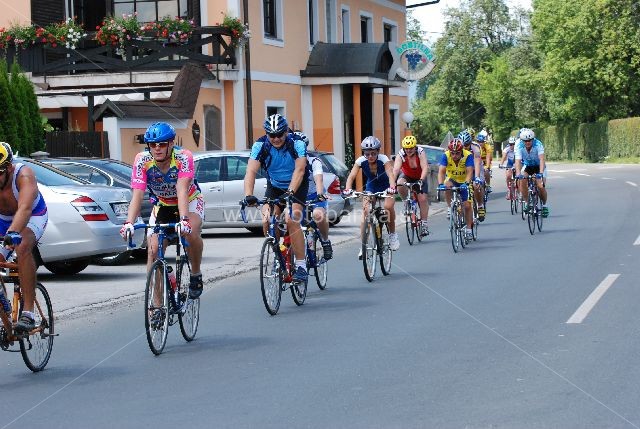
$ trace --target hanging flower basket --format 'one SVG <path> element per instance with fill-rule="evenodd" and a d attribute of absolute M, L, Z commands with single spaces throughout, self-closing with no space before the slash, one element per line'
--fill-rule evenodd
<path fill-rule="evenodd" d="M 241 22 L 239 18 L 231 17 L 223 13 L 223 20 L 221 24 L 217 24 L 231 32 L 231 46 L 241 48 L 245 46 L 248 42 L 251 36 L 248 24 Z"/>

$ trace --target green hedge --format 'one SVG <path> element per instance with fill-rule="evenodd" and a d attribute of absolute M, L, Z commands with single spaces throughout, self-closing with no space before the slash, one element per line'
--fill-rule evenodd
<path fill-rule="evenodd" d="M 600 162 L 607 158 L 617 158 L 640 157 L 640 116 L 631 118 L 589 123 L 552 126 L 542 129 L 535 129 L 536 136 L 544 143 L 546 159 L 551 160 L 568 160 L 586 162 Z"/>

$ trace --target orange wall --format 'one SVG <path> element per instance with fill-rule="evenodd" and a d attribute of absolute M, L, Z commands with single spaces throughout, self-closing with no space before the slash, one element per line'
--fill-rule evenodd
<path fill-rule="evenodd" d="M 233 82 L 229 81 L 223 81 L 225 98 L 223 109 L 225 117 L 225 134 L 223 137 L 223 148 L 226 150 L 235 150 L 235 127 L 234 120 L 235 122 L 233 91 Z M 244 107 L 244 100 L 238 100 Z"/>
<path fill-rule="evenodd" d="M 332 112 L 332 91 L 331 86 L 316 86 L 312 88 L 312 108 L 314 113 L 313 120 L 313 128 L 312 142 L 315 149 L 324 151 L 333 152 L 333 135 Z"/>
<path fill-rule="evenodd" d="M 256 81 L 252 82 L 253 118 L 252 122 L 253 128 L 254 140 L 264 135 L 263 123 L 266 115 L 265 100 L 281 101 L 286 103 L 285 115 L 291 127 L 295 121 L 296 126 L 300 127 L 302 123 L 300 99 L 301 95 L 299 86 L 295 85 L 272 83 Z"/>

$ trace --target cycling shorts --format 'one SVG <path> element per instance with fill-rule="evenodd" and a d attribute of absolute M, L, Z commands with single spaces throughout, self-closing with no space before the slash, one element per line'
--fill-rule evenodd
<path fill-rule="evenodd" d="M 48 212 L 45 212 L 44 214 L 36 216 L 31 216 L 26 226 L 28 228 L 33 232 L 37 243 L 43 235 L 47 225 L 48 221 Z M 0 219 L 0 235 L 4 236 L 8 230 L 9 226 L 11 225 L 11 221 L 3 219 Z M 9 255 L 10 250 L 4 248 L 4 246 L 0 245 L 0 253 L 6 260 L 8 253 Z"/>
<path fill-rule="evenodd" d="M 149 221 L 149 225 L 153 226 L 157 223 L 161 224 L 166 223 L 177 223 L 180 219 L 178 208 L 177 206 L 154 206 Z M 196 198 L 189 202 L 189 206 L 188 207 L 189 213 L 194 213 L 198 215 L 204 223 L 204 200 L 202 194 L 199 194 Z M 153 228 L 149 227 L 146 234 L 150 237 L 153 233 Z"/>
<path fill-rule="evenodd" d="M 470 199 L 470 194 L 468 191 L 468 187 L 467 190 L 464 190 L 460 189 L 460 196 L 462 201 L 469 201 Z M 463 184 L 455 181 L 449 178 L 448 181 L 455 187 L 459 187 Z"/>
<path fill-rule="evenodd" d="M 416 189 L 417 192 L 420 193 L 424 194 L 428 194 L 428 180 L 426 179 L 422 182 L 422 186 L 420 189 Z M 398 177 L 398 179 L 403 178 L 408 182 L 417 182 L 419 179 L 408 178 L 408 177 L 403 174 L 405 173 L 400 173 Z"/>

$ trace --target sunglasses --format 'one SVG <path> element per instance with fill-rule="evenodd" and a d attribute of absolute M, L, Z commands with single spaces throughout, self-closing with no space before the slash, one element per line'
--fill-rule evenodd
<path fill-rule="evenodd" d="M 462 153 L 462 151 L 450 151 L 450 154 L 453 155 L 461 155 Z"/>
<path fill-rule="evenodd" d="M 279 133 L 268 133 L 268 136 L 271 138 L 281 138 L 285 133 L 286 132 L 281 132 Z"/>
<path fill-rule="evenodd" d="M 153 143 L 148 143 L 149 147 L 152 148 L 162 148 L 168 146 L 169 143 L 167 142 L 157 142 Z"/>
<path fill-rule="evenodd" d="M 366 157 L 373 157 L 378 155 L 378 152 L 374 152 L 376 151 L 372 152 L 364 152 L 363 156 L 364 155 Z"/>

